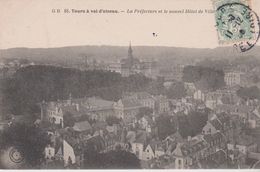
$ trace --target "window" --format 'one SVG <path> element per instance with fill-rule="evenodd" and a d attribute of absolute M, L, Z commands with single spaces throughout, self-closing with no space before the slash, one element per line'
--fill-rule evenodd
<path fill-rule="evenodd" d="M 178 163 L 180 166 L 181 164 L 181 160 L 179 158 Z"/>

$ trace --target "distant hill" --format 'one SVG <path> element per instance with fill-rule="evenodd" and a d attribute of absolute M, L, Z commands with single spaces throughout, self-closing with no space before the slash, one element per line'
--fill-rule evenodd
<path fill-rule="evenodd" d="M 70 46 L 72 47 L 48 48 L 15 48 L 0 50 L 0 59 L 20 58 L 32 60 L 36 62 L 49 63 L 59 63 L 78 64 L 83 62 L 85 55 L 89 59 L 93 59 L 105 61 L 114 61 L 118 59 L 125 58 L 127 55 L 127 51 L 128 47 L 114 46 Z M 147 46 L 133 46 L 133 53 L 136 58 L 157 59 L 160 61 L 167 59 L 178 61 L 183 61 L 192 59 L 193 60 L 198 60 L 207 58 L 220 59 L 224 58 L 231 59 L 238 57 L 247 57 L 252 56 L 260 59 L 259 56 L 260 48 L 259 46 L 255 47 L 248 52 L 240 53 L 236 52 L 235 48 L 229 47 L 220 47 L 213 49 L 182 48 L 173 47 Z"/>

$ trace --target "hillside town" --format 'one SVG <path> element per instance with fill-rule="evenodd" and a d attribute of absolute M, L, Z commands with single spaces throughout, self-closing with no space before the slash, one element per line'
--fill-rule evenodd
<path fill-rule="evenodd" d="M 90 70 L 101 70 L 119 74 L 123 77 L 130 77 L 136 74 L 142 75 L 152 80 L 160 81 L 162 85 L 156 92 L 153 88 L 147 90 L 125 91 L 116 100 L 105 98 L 99 95 L 74 95 L 71 90 L 67 90 L 67 96 L 52 100 L 44 99 L 33 104 L 39 108 L 38 116 L 30 123 L 44 131 L 50 140 L 44 147 L 43 158 L 37 168 L 48 169 L 58 168 L 63 169 L 84 169 L 95 160 L 95 155 L 104 154 L 114 151 L 126 152 L 134 155 L 140 164 L 140 168 L 149 169 L 239 169 L 260 168 L 260 101 L 253 91 L 258 89 L 258 85 L 249 79 L 252 75 L 260 72 L 260 68 L 240 65 L 224 68 L 223 73 L 223 86 L 213 89 L 204 89 L 208 85 L 204 80 L 198 83 L 185 78 L 185 69 L 189 64 L 177 64 L 168 68 L 159 68 L 157 60 L 142 61 L 132 55 L 134 50 L 130 43 L 126 58 L 103 65 L 102 69 L 97 62 L 92 66 Z M 35 66 L 34 62 L 27 62 L 26 65 L 15 64 L 17 61 L 6 64 L 0 63 L 2 78 L 7 78 L 11 69 Z M 0 132 L 16 124 L 23 117 L 10 114 L 8 118 L 0 119 Z M 13 168 L 18 168 L 19 164 L 24 162 L 19 160 L 23 155 L 17 151 L 14 155 L 14 160 L 8 164 Z M 167 90 L 160 93 L 160 89 Z M 183 89 L 179 88 L 182 83 Z"/>

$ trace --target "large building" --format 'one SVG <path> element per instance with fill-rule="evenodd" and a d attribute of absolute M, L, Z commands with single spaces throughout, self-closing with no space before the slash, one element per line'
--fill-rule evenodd
<path fill-rule="evenodd" d="M 229 86 L 242 85 L 245 78 L 245 77 L 244 73 L 235 71 L 231 71 L 233 72 L 225 72 L 225 75 L 224 80 L 227 86 Z"/>
<path fill-rule="evenodd" d="M 68 115 L 75 119 L 76 121 L 81 119 L 87 116 L 91 119 L 99 121 L 105 121 L 108 116 L 113 116 L 114 114 L 114 107 L 113 109 L 114 102 L 105 100 L 98 97 L 94 97 L 82 98 L 74 99 L 70 96 L 71 97 L 67 100 L 61 100 L 57 101 L 45 102 L 40 103 L 41 111 L 41 119 L 61 126 L 62 128 L 64 125 L 64 115 Z"/>
<path fill-rule="evenodd" d="M 157 62 L 152 60 L 140 60 L 136 58 L 134 58 L 133 53 L 133 51 L 130 43 L 128 51 L 128 55 L 127 58 L 121 59 L 120 61 L 111 63 L 109 65 L 108 70 L 116 72 L 121 74 L 123 77 L 127 77 L 134 74 L 141 73 L 147 77 L 152 78 L 156 78 L 158 71 L 157 66 Z"/>

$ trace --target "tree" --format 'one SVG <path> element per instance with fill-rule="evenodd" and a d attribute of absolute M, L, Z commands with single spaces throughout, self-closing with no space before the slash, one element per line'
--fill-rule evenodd
<path fill-rule="evenodd" d="M 1 136 L 0 141 L 0 145 L 1 149 L 6 149 L 10 147 L 16 147 L 23 155 L 25 162 L 29 167 L 34 168 L 40 164 L 44 158 L 44 157 L 43 153 L 45 148 L 50 142 L 50 140 L 46 132 L 42 131 L 41 129 L 36 127 L 33 125 L 29 126 L 22 123 L 17 123 L 13 124 L 4 130 Z"/>
<path fill-rule="evenodd" d="M 237 95 L 243 99 L 259 99 L 260 97 L 260 91 L 258 87 L 254 86 L 250 87 L 243 87 L 238 90 L 237 89 L 237 93 L 236 91 Z"/>
<path fill-rule="evenodd" d="M 73 127 L 75 123 L 75 118 L 73 117 L 71 113 L 67 112 L 66 111 L 63 118 L 64 122 L 64 127 Z"/>
<path fill-rule="evenodd" d="M 139 119 L 140 119 L 144 116 L 151 116 L 153 112 L 153 109 L 152 109 L 148 107 L 141 107 L 139 110 L 139 111 L 136 117 Z"/>
<path fill-rule="evenodd" d="M 197 66 L 185 66 L 183 72 L 183 81 L 187 82 L 191 82 L 195 83 L 196 87 L 203 90 L 215 90 L 225 86 L 224 78 L 224 74 L 223 70 L 218 70 L 213 68 Z"/>
<path fill-rule="evenodd" d="M 5 78 L 0 83 L 0 91 L 3 96 L 3 101 L 4 107 L 10 111 L 9 113 L 16 115 L 39 113 L 39 108 L 36 108 L 38 103 L 43 101 L 56 101 L 58 98 L 63 100 L 68 99 L 69 95 L 72 94 L 74 98 L 84 97 L 98 96 L 104 99 L 116 101 L 121 97 L 124 91 L 142 91 L 148 86 L 151 81 L 150 79 L 142 75 L 135 75 L 127 77 L 121 77 L 120 74 L 113 72 L 97 70 L 87 71 L 82 71 L 75 69 L 50 66 L 34 65 L 18 69 L 12 78 Z"/>
<path fill-rule="evenodd" d="M 210 111 L 206 110 L 204 112 L 200 111 L 194 111 L 190 112 L 190 114 L 188 116 L 189 125 L 191 128 L 190 132 L 191 130 L 190 136 L 194 136 L 202 132 L 203 127 L 206 125 L 208 118 L 208 112 Z"/>
<path fill-rule="evenodd" d="M 179 82 L 172 84 L 172 86 L 168 89 L 166 93 L 168 98 L 173 99 L 179 99 L 186 96 L 186 90 L 183 83 L 182 82 Z"/>
<path fill-rule="evenodd" d="M 141 168 L 140 161 L 135 155 L 135 154 L 122 150 L 118 150 L 116 151 L 111 151 L 105 154 L 104 155 L 104 156 L 107 161 L 104 162 L 104 168 L 107 169 L 139 169 Z"/>
<path fill-rule="evenodd" d="M 120 119 L 114 116 L 108 116 L 106 119 L 107 124 L 110 126 L 112 126 L 114 124 L 119 124 L 120 120 Z"/>
<path fill-rule="evenodd" d="M 116 150 L 105 153 L 101 153 L 93 152 L 93 150 L 90 150 L 86 152 L 85 153 L 84 168 L 97 169 L 139 169 L 141 168 L 140 161 L 134 154 L 123 150 Z"/>
<path fill-rule="evenodd" d="M 187 115 L 183 115 L 185 114 L 178 115 L 178 123 L 180 134 L 185 138 L 189 136 L 195 136 L 201 132 L 203 128 L 206 124 L 208 119 L 209 109 L 206 109 L 203 111 L 200 110 L 192 111 Z"/>
<path fill-rule="evenodd" d="M 158 133 L 159 139 L 163 140 L 164 139 L 168 136 L 176 132 L 176 125 L 172 119 L 172 117 L 168 115 L 161 115 L 163 116 L 159 116 L 156 120 L 156 125 L 158 128 Z"/>

